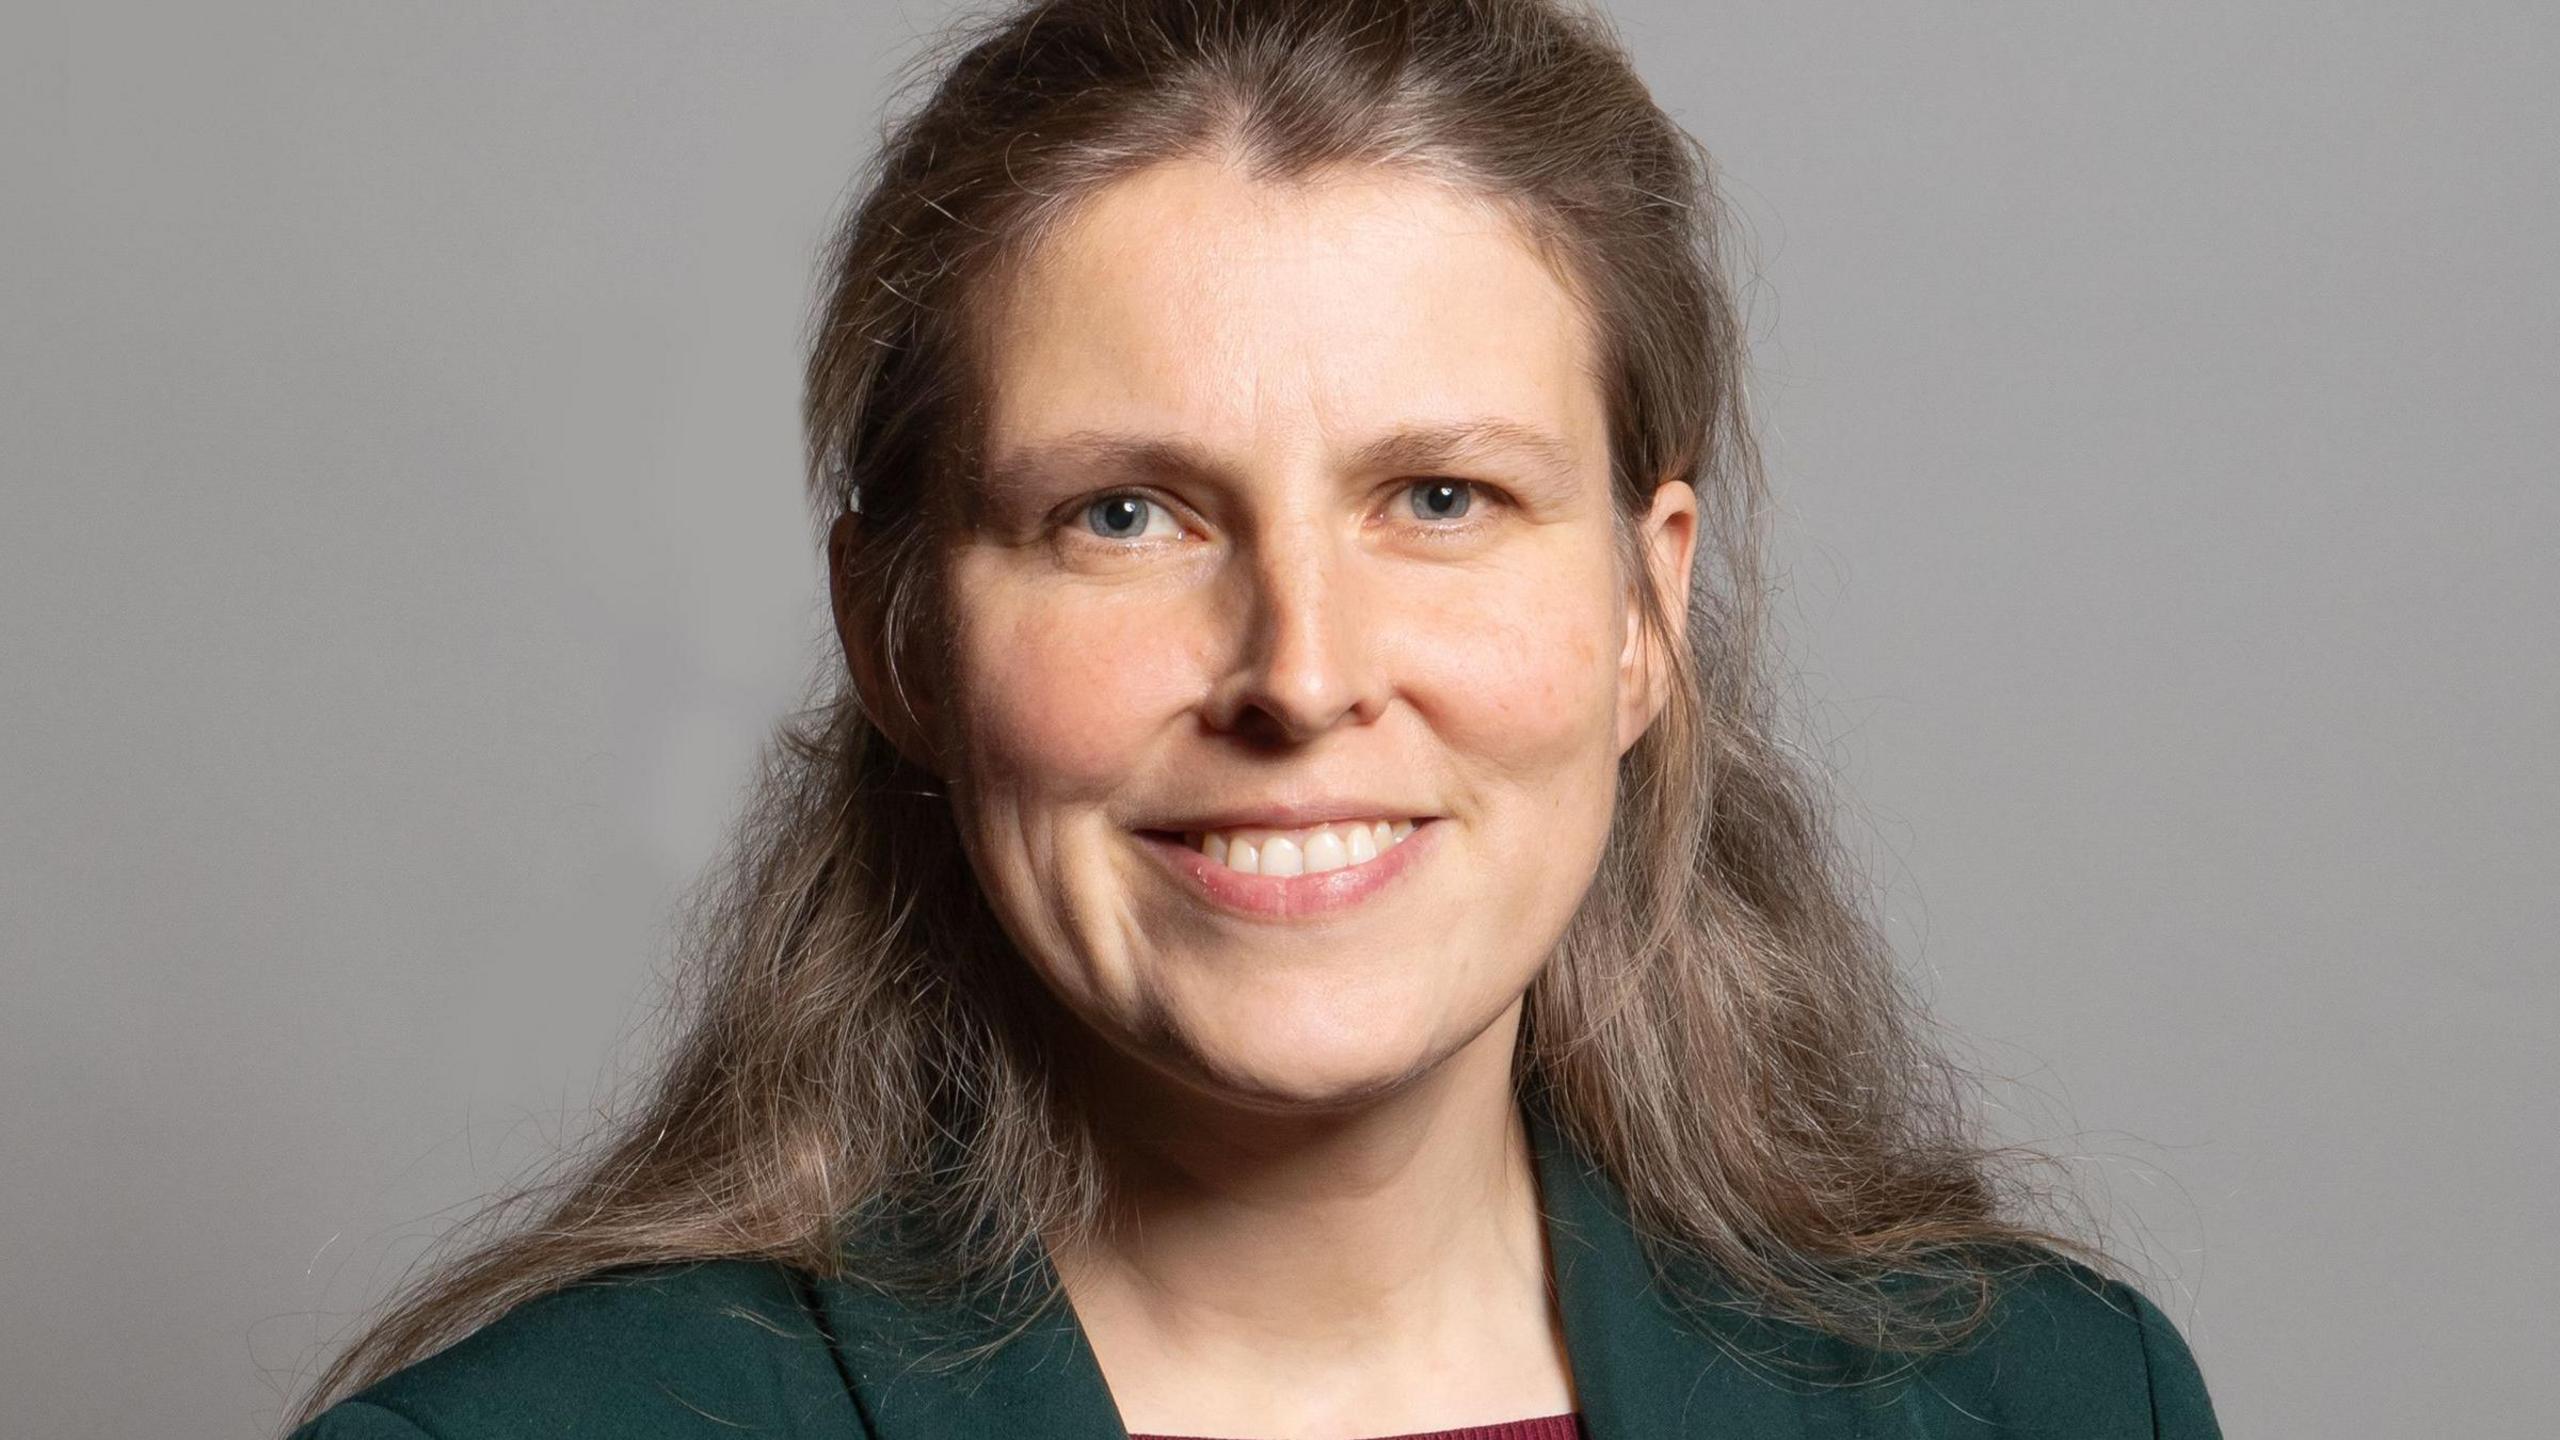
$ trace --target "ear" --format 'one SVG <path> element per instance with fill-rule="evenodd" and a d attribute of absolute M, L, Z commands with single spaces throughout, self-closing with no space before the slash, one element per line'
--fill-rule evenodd
<path fill-rule="evenodd" d="M 1698 504 L 1694 489 L 1685 481 L 1669 480 L 1657 486 L 1648 513 L 1640 523 L 1639 553 L 1650 570 L 1657 592 L 1664 597 L 1670 644 L 1685 644 L 1688 596 L 1696 539 Z M 1668 699 L 1670 682 L 1677 669 L 1671 657 L 1644 628 L 1641 595 L 1630 581 L 1624 631 L 1626 637 L 1619 661 L 1618 750 L 1623 755 L 1647 730 Z"/>
<path fill-rule="evenodd" d="M 909 685 L 902 700 L 900 688 L 890 682 L 895 666 L 879 649 L 881 634 L 871 595 L 855 582 L 857 555 L 864 538 L 858 512 L 848 511 L 838 516 L 830 528 L 826 545 L 832 615 L 842 653 L 866 714 L 904 758 L 937 776 L 942 773 L 929 737 L 934 733 L 929 703 Z"/>

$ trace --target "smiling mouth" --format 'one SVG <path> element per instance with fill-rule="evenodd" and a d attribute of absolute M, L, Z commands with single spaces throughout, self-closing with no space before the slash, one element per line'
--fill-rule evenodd
<path fill-rule="evenodd" d="M 1146 832 L 1157 838 L 1178 843 L 1207 857 L 1213 863 L 1237 874 L 1278 877 L 1320 874 L 1367 864 L 1401 845 L 1422 822 L 1407 818 L 1339 822 L 1295 829 L 1242 828 L 1228 831 Z"/>

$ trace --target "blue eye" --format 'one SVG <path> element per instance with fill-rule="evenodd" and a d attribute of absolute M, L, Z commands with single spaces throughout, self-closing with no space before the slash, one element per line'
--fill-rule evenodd
<path fill-rule="evenodd" d="M 1413 497 L 1413 512 L 1419 518 L 1445 520 L 1460 518 L 1467 514 L 1472 502 L 1472 484 L 1464 481 L 1426 481 L 1415 483 L 1411 490 Z"/>
<path fill-rule="evenodd" d="M 1084 520 L 1092 534 L 1108 539 L 1130 539 L 1143 537 L 1147 532 L 1150 513 L 1165 514 L 1163 507 L 1143 496 L 1123 493 L 1103 497 L 1088 505 Z"/>

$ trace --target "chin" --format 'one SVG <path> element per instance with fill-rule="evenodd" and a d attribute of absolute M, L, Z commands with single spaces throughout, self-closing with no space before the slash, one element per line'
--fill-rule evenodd
<path fill-rule="evenodd" d="M 1226 1102 L 1259 1109 L 1310 1111 L 1347 1109 L 1384 1097 L 1413 1082 L 1463 1042 L 1465 1037 L 1447 1037 L 1423 1022 L 1383 1024 L 1374 1015 L 1351 1020 L 1313 1019 L 1313 1023 L 1267 1023 L 1242 1033 L 1178 1034 L 1175 1041 L 1190 1083 Z"/>

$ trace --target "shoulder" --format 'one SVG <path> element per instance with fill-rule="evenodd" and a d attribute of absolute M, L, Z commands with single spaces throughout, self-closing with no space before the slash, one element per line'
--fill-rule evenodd
<path fill-rule="evenodd" d="M 2058 1253 L 2036 1247 L 2010 1247 L 1985 1254 L 1985 1269 L 1995 1278 L 1991 1309 L 1980 1329 L 1962 1348 L 1918 1365 L 1903 1402 L 1990 1423 L 1992 1433 L 2033 1433 L 2087 1437 L 2123 1435 L 2166 1440 L 2218 1440 L 2220 1434 L 2197 1362 L 2180 1331 L 2143 1292 Z"/>
<path fill-rule="evenodd" d="M 859 1436 L 863 1433 L 835 1355 L 795 1272 L 771 1262 L 716 1260 L 610 1270 L 517 1306 L 452 1346 L 373 1383 L 294 1433 L 293 1440 L 475 1440 L 578 1434 L 635 1437 Z"/>

